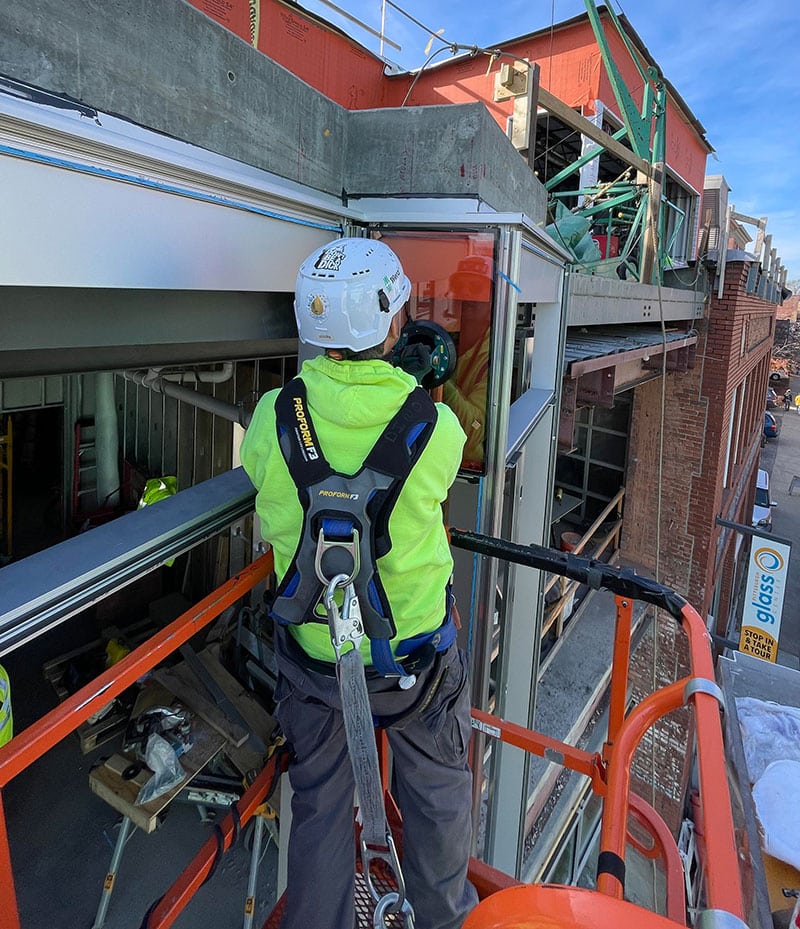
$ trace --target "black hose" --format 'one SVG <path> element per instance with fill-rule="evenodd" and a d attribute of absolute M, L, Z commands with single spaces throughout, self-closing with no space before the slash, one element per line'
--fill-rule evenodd
<path fill-rule="evenodd" d="M 667 611 L 678 621 L 682 621 L 682 611 L 687 601 L 673 590 L 653 580 L 640 576 L 630 568 L 617 568 L 596 560 L 534 544 L 524 545 L 474 532 L 451 528 L 450 533 L 451 544 L 455 547 L 561 575 L 586 585 L 593 589 L 606 589 L 617 595 L 647 602 Z"/>

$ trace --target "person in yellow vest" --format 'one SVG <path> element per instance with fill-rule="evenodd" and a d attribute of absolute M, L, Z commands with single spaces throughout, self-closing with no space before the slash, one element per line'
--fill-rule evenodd
<path fill-rule="evenodd" d="M 10 680 L 8 675 L 4 668 L 0 664 L 0 747 L 10 741 L 13 735 L 13 721 L 11 703 L 11 695 Z"/>

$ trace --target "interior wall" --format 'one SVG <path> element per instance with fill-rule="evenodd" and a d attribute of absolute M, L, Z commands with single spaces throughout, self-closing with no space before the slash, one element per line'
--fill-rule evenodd
<path fill-rule="evenodd" d="M 227 471 L 234 465 L 234 422 L 117 376 L 116 395 L 120 426 L 120 453 L 124 463 L 123 472 L 130 483 L 124 495 L 130 506 L 135 507 L 147 478 L 175 475 L 179 492 Z M 184 378 L 184 387 L 233 406 L 238 404 L 250 412 L 264 392 L 282 385 L 296 373 L 297 359 L 294 355 L 233 362 L 229 377 L 218 382 L 203 381 L 204 376 L 219 377 L 221 366 L 173 369 L 160 372 L 177 382 L 182 370 Z M 200 597 L 229 577 L 230 539 L 228 532 L 200 545 L 176 561 L 176 571 L 183 574 L 179 580 L 182 590 Z M 251 519 L 246 529 L 249 543 L 252 532 Z"/>

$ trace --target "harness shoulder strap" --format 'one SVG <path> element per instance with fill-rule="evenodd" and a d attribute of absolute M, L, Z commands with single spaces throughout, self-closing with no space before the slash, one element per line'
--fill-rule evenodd
<path fill-rule="evenodd" d="M 297 377 L 287 383 L 279 393 L 275 403 L 276 421 L 279 445 L 292 477 L 298 488 L 306 489 L 310 485 L 317 483 L 335 473 L 324 456 L 310 415 L 307 409 L 306 385 L 301 378 Z"/>

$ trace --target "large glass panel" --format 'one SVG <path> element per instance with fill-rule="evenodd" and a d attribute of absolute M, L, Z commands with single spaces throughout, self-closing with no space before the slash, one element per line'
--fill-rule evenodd
<path fill-rule="evenodd" d="M 625 393 L 614 396 L 614 407 L 606 408 L 598 406 L 594 407 L 593 420 L 594 427 L 615 431 L 624 435 L 628 434 L 630 411 L 630 399 Z"/>
<path fill-rule="evenodd" d="M 616 434 L 611 434 L 594 429 L 592 435 L 591 459 L 601 462 L 623 469 L 625 465 L 627 454 L 627 437 Z"/>
<path fill-rule="evenodd" d="M 428 233 L 383 233 L 382 238 L 398 255 L 412 284 L 409 311 L 411 319 L 433 321 L 444 327 L 455 341 L 458 358 L 455 374 L 441 389 L 441 399 L 454 410 L 467 436 L 462 463 L 462 469 L 476 473 L 485 473 L 485 435 L 490 369 L 492 308 L 495 244 L 495 233 L 459 232 L 429 234 Z"/>
<path fill-rule="evenodd" d="M 622 475 L 618 470 L 604 467 L 599 465 L 590 464 L 588 468 L 588 486 L 591 493 L 609 500 L 614 496 L 619 489 L 622 482 Z"/>

